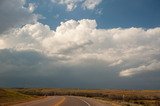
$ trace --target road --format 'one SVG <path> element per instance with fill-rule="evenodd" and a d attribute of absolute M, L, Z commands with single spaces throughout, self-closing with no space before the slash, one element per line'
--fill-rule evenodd
<path fill-rule="evenodd" d="M 15 106 L 111 106 L 111 105 L 99 102 L 97 100 L 89 98 L 82 97 L 68 96 L 51 96 L 53 97 L 48 97 L 44 99 L 39 100 L 25 103 L 14 105 Z"/>

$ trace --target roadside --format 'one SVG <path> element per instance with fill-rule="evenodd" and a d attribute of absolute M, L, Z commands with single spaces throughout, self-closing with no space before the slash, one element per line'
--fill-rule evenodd
<path fill-rule="evenodd" d="M 0 89 L 0 106 L 6 106 L 15 104 L 20 103 L 31 101 L 32 101 L 43 98 L 44 97 L 29 95 L 23 94 L 12 90 L 6 89 Z"/>

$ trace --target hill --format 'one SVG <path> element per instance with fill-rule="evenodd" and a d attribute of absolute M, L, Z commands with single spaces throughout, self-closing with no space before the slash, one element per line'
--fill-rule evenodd
<path fill-rule="evenodd" d="M 13 104 L 27 101 L 32 100 L 36 98 L 37 97 L 33 96 L 22 94 L 13 90 L 9 89 L 0 89 L 0 106 L 9 105 Z"/>

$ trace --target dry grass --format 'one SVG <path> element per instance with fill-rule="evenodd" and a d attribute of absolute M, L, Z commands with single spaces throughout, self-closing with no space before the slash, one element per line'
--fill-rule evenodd
<path fill-rule="evenodd" d="M 37 98 L 37 97 L 29 95 L 27 95 L 17 92 L 13 90 L 7 89 L 0 89 L 0 106 L 7 106 L 12 104 L 21 103 L 19 102 L 24 102 L 28 101 L 33 100 L 36 98 Z"/>

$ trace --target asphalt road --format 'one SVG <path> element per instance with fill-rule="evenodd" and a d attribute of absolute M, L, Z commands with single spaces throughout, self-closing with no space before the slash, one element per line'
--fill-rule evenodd
<path fill-rule="evenodd" d="M 53 97 L 48 97 L 44 99 L 39 100 L 25 103 L 14 105 L 15 106 L 111 106 L 111 105 L 99 102 L 98 101 L 94 99 L 81 97 L 67 96 L 51 96 Z"/>

